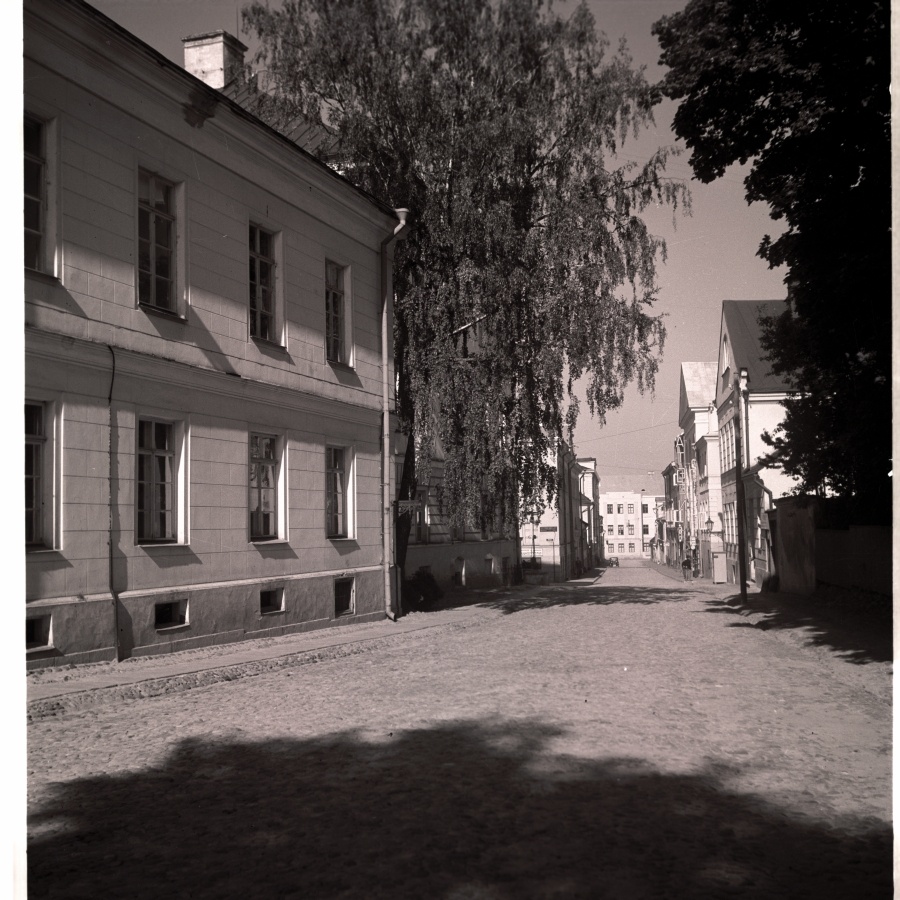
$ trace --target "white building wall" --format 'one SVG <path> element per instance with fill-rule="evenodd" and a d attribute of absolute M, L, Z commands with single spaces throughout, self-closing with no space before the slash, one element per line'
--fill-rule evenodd
<path fill-rule="evenodd" d="M 48 135 L 48 195 L 57 259 L 48 273 L 25 273 L 26 398 L 49 404 L 58 419 L 59 487 L 52 500 L 62 522 L 58 541 L 26 555 L 27 617 L 53 617 L 53 646 L 29 650 L 29 667 L 162 651 L 384 616 L 381 478 L 380 244 L 397 220 L 287 142 L 262 128 L 190 78 L 150 57 L 140 45 L 109 29 L 90 8 L 48 0 L 25 7 L 25 110 L 45 121 Z M 176 543 L 139 544 L 135 533 L 136 421 L 141 415 L 167 419 L 186 431 L 181 538 Z M 140 167 L 177 184 L 179 318 L 148 311 L 136 303 L 137 187 Z M 249 337 L 248 231 L 251 222 L 278 234 L 284 344 L 278 347 Z M 282 530 L 275 541 L 252 541 L 249 532 L 249 432 L 276 433 L 283 442 Z M 347 266 L 354 352 L 350 367 L 325 362 L 325 259 Z M 343 445 L 354 462 L 351 480 L 354 530 L 347 539 L 327 539 L 325 524 L 325 447 Z M 170 630 L 155 627 L 154 608 L 169 600 L 189 603 L 189 621 Z M 335 579 L 355 578 L 352 609 L 339 618 L 334 598 Z M 284 591 L 281 610 L 261 612 L 260 590 Z"/>

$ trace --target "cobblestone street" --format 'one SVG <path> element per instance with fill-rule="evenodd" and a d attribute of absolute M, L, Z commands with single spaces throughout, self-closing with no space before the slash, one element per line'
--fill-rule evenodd
<path fill-rule="evenodd" d="M 430 898 L 504 900 L 519 898 L 887 898 L 891 896 L 891 680 L 889 656 L 835 641 L 809 640 L 803 629 L 767 629 L 735 605 L 725 587 L 683 583 L 652 567 L 622 567 L 572 583 L 503 595 L 454 611 L 414 614 L 400 621 L 436 625 L 390 635 L 402 623 L 379 623 L 371 641 L 240 667 L 148 696 L 123 688 L 55 705 L 45 697 L 29 706 L 29 898 Z M 78 672 L 29 675 L 30 688 L 69 676 L 77 686 Z M 225 668 L 235 648 L 215 648 Z M 145 678 L 164 677 L 148 659 Z"/>

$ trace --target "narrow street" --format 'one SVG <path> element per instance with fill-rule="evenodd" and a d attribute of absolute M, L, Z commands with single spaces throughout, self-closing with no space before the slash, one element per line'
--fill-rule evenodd
<path fill-rule="evenodd" d="M 889 898 L 892 894 L 890 662 L 862 646 L 849 647 L 755 626 L 753 617 L 739 614 L 725 586 L 682 583 L 653 565 L 603 570 L 577 582 L 500 595 L 455 611 L 413 614 L 405 619 L 439 624 L 358 645 L 354 653 L 323 653 L 268 669 L 236 670 L 230 679 L 141 699 L 110 693 L 103 702 L 63 705 L 53 713 L 33 702 L 29 737 L 29 898 L 429 898 L 505 900 L 520 898 Z M 29 676 L 34 684 L 63 676 Z M 161 674 L 146 660 L 148 679 Z"/>

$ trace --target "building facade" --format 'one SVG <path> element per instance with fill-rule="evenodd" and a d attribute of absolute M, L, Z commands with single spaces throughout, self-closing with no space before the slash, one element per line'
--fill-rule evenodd
<path fill-rule="evenodd" d="M 538 573 L 535 577 L 554 582 L 580 577 L 587 570 L 599 564 L 603 551 L 597 540 L 601 525 L 597 509 L 600 485 L 594 458 L 577 459 L 567 443 L 560 441 L 557 453 L 557 469 L 558 491 L 554 503 L 532 511 L 524 517 L 520 527 L 521 558 L 524 572 Z"/>
<path fill-rule="evenodd" d="M 605 549 L 605 557 L 651 559 L 651 542 L 656 534 L 656 510 L 658 499 L 641 490 L 640 492 L 600 492 L 599 503 L 603 522 Z"/>
<path fill-rule="evenodd" d="M 681 521 L 683 525 L 673 561 L 678 566 L 685 557 L 691 559 L 693 570 L 703 576 L 714 576 L 717 569 L 724 574 L 724 558 L 720 535 L 715 535 L 709 522 L 717 523 L 721 505 L 721 494 L 718 452 L 718 426 L 714 400 L 716 392 L 716 362 L 686 362 L 681 365 L 679 419 L 681 431 L 676 440 L 675 453 L 677 466 L 683 469 L 683 477 L 675 479 Z"/>
<path fill-rule="evenodd" d="M 747 569 L 747 580 L 760 586 L 775 572 L 768 512 L 774 508 L 774 500 L 790 493 L 796 482 L 777 467 L 764 466 L 760 459 L 769 451 L 762 439 L 763 432 L 773 432 L 783 418 L 788 385 L 781 377 L 772 374 L 761 347 L 759 317 L 779 315 L 784 309 L 786 301 L 723 301 L 717 368 L 716 410 L 718 421 L 722 503 L 721 528 L 725 550 L 727 581 L 739 584 L 739 530 L 743 524 Z M 739 468 L 744 499 L 743 510 L 738 503 Z"/>
<path fill-rule="evenodd" d="M 390 242 L 402 224 L 395 215 L 208 85 L 169 61 L 80 0 L 28 0 L 24 5 L 25 204 L 26 650 L 29 667 L 129 657 L 383 617 L 391 611 L 390 456 L 386 384 L 391 385 Z"/>

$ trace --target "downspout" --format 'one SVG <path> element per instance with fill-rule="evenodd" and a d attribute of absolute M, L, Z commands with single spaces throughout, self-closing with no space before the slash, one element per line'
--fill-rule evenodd
<path fill-rule="evenodd" d="M 389 291 L 388 264 L 388 247 L 407 227 L 408 209 L 401 208 L 394 210 L 400 222 L 392 232 L 382 240 L 380 247 L 381 287 L 382 302 L 381 321 L 382 417 L 382 535 L 384 604 L 386 617 L 396 622 L 398 616 L 392 601 L 393 589 L 394 552 L 393 539 L 394 532 L 393 501 L 390 488 L 392 459 L 391 452 L 390 404 L 390 360 L 389 353 L 391 342 L 389 337 L 390 311 L 393 298 Z"/>
<path fill-rule="evenodd" d="M 109 501 L 108 517 L 109 521 L 108 538 L 108 585 L 113 604 L 116 657 L 117 661 L 122 661 L 119 621 L 119 599 L 115 589 L 113 541 L 114 521 L 113 474 L 114 463 L 113 442 L 113 430 L 114 426 L 112 405 L 114 384 L 116 376 L 116 357 L 112 345 L 107 345 L 112 357 L 112 365 L 110 386 L 108 400 L 108 479 Z"/>

